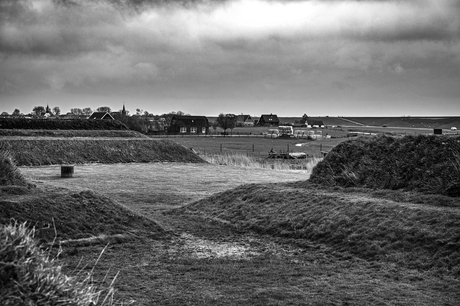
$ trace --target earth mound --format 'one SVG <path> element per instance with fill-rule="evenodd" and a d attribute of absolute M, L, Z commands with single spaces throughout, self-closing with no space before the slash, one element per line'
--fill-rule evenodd
<path fill-rule="evenodd" d="M 72 192 L 66 189 L 54 189 L 37 187 L 34 191 L 26 195 L 11 195 L 3 197 L 0 201 L 0 224 L 5 225 L 15 221 L 20 223 L 27 222 L 30 227 L 34 226 L 36 230 L 36 238 L 43 242 L 51 242 L 56 238 L 57 242 L 79 239 L 89 239 L 97 237 L 112 237 L 117 241 L 145 235 L 154 238 L 162 238 L 168 235 L 166 231 L 155 222 L 140 215 L 106 197 L 91 191 Z"/>
<path fill-rule="evenodd" d="M 431 205 L 433 195 L 409 195 L 400 191 L 372 192 L 367 189 L 355 189 L 330 188 L 303 182 L 283 184 L 246 185 L 220 193 L 172 211 L 173 214 L 190 214 L 229 224 L 243 231 L 250 231 L 279 237 L 308 248 L 312 244 L 323 244 L 332 248 L 331 252 L 337 252 L 338 256 L 347 256 L 346 253 L 371 261 L 385 261 L 411 268 L 436 271 L 460 277 L 460 209 L 460 203 L 457 198 L 438 196 L 437 206 Z"/>
<path fill-rule="evenodd" d="M 128 163 L 135 162 L 139 163 L 148 162 L 171 162 L 202 163 L 205 161 L 191 150 L 170 140 L 136 139 L 70 139 L 4 139 L 0 140 L 0 150 L 4 150 L 15 153 L 14 156 L 18 166 L 35 166 L 40 165 L 63 164 L 104 163 Z"/>
<path fill-rule="evenodd" d="M 412 190 L 426 193 L 447 195 L 456 197 L 460 196 L 460 137 L 436 136 L 418 135 L 420 136 L 408 136 L 397 138 L 384 136 L 372 139 L 364 138 L 342 142 L 330 151 L 324 159 L 313 170 L 310 178 L 311 182 L 329 186 L 378 188 L 379 189 L 394 189 Z"/>

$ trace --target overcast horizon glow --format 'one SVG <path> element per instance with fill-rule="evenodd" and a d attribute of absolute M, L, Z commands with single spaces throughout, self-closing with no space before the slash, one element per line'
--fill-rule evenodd
<path fill-rule="evenodd" d="M 16 108 L 27 114 L 37 105 L 59 106 L 63 114 L 73 108 L 108 106 L 115 110 L 121 109 L 124 103 L 131 114 L 138 108 L 157 114 L 180 110 L 190 114 L 216 116 L 220 113 L 242 113 L 254 115 L 273 113 L 282 116 L 300 116 L 305 113 L 311 116 L 425 116 L 460 115 L 460 0 L 428 0 L 406 1 L 402 0 L 358 1 L 339 0 L 281 1 L 243 0 L 214 1 L 80 0 L 7 0 L 0 2 L 0 112 L 11 112 Z"/>

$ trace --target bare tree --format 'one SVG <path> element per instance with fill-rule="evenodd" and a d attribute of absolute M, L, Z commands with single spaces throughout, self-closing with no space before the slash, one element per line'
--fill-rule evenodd
<path fill-rule="evenodd" d="M 88 115 L 88 116 L 92 114 L 93 112 L 93 110 L 89 107 L 85 107 L 87 108 L 83 108 L 82 111 L 84 115 Z"/>
<path fill-rule="evenodd" d="M 82 109 L 78 108 L 71 108 L 70 111 L 72 114 L 77 115 L 83 115 L 83 113 Z"/>
<path fill-rule="evenodd" d="M 103 107 L 98 107 L 97 110 L 99 112 L 111 112 L 111 108 L 107 106 L 101 106 Z"/>
<path fill-rule="evenodd" d="M 41 106 L 35 106 L 32 111 L 34 112 L 36 116 L 41 117 L 45 112 L 45 107 Z"/>
<path fill-rule="evenodd" d="M 61 112 L 59 107 L 57 106 L 56 105 L 53 109 L 53 111 L 54 115 L 59 116 Z"/>

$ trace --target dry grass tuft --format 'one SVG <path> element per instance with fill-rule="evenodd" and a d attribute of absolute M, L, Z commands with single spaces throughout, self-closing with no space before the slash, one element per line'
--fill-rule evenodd
<path fill-rule="evenodd" d="M 0 186 L 22 186 L 26 187 L 31 186 L 26 180 L 16 165 L 15 160 L 14 162 L 13 154 L 6 150 L 0 150 Z"/>
<path fill-rule="evenodd" d="M 290 170 L 301 170 L 311 172 L 318 162 L 323 159 L 314 157 L 306 159 L 292 160 L 272 160 L 263 159 L 251 155 L 235 152 L 226 152 L 228 153 L 214 154 L 201 154 L 200 156 L 206 161 L 213 164 L 232 166 L 250 168 L 270 169 L 283 171 Z"/>
<path fill-rule="evenodd" d="M 99 287 L 93 282 L 92 272 L 88 273 L 79 272 L 74 275 L 68 276 L 61 272 L 61 267 L 55 259 L 51 258 L 49 252 L 41 249 L 34 238 L 35 230 L 27 228 L 26 223 L 12 223 L 0 228 L 0 304 L 5 306 L 30 305 L 56 306 L 61 305 L 90 306 L 88 305 L 114 305 L 114 279 L 110 285 L 104 288 Z"/>

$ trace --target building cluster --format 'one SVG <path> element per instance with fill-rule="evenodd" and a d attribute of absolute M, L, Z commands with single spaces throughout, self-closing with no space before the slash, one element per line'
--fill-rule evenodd
<path fill-rule="evenodd" d="M 128 127 L 137 127 L 134 129 L 144 133 L 155 134 L 209 134 L 211 127 L 216 128 L 218 125 L 217 121 L 211 121 L 205 116 L 196 116 L 181 114 L 165 114 L 161 116 L 157 116 L 150 114 L 137 114 L 129 116 L 124 104 L 122 110 L 114 112 L 104 111 L 97 111 L 90 114 L 77 114 L 70 112 L 66 114 L 53 114 L 48 105 L 41 114 L 33 117 L 40 119 L 49 119 L 72 120 L 76 119 L 95 120 L 118 120 L 128 125 Z M 305 114 L 301 120 L 296 120 L 295 123 L 281 123 L 279 117 L 275 114 L 263 114 L 259 117 L 255 117 L 243 114 L 230 116 L 235 120 L 233 127 L 252 127 L 256 126 L 267 127 L 277 127 L 281 125 L 290 125 L 298 127 L 314 127 L 319 128 L 324 127 L 324 123 L 321 121 L 310 120 Z M 19 116 L 9 115 L 3 112 L 0 117 L 5 118 L 17 117 Z M 22 115 L 20 117 L 31 118 L 33 115 Z"/>

